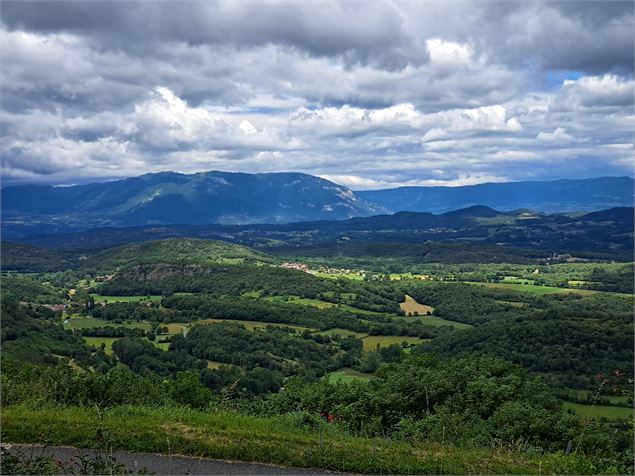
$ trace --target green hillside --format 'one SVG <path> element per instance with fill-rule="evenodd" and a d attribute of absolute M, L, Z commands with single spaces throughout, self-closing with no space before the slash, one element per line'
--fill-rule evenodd
<path fill-rule="evenodd" d="M 106 271 L 112 271 L 140 264 L 155 263 L 212 264 L 247 264 L 270 263 L 274 260 L 265 254 L 253 250 L 247 247 L 226 242 L 200 239 L 180 238 L 132 243 L 102 251 L 92 256 L 86 263 L 85 268 L 95 268 Z"/>

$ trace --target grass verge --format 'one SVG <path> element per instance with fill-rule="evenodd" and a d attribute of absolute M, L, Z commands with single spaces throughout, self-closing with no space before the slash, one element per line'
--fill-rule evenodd
<path fill-rule="evenodd" d="M 51 445 L 69 445 L 82 448 L 98 448 L 97 435 L 107 434 L 109 445 L 116 450 L 189 455 L 214 458 L 278 464 L 293 467 L 310 467 L 358 473 L 385 474 L 594 474 L 599 471 L 587 458 L 563 454 L 535 455 L 522 454 L 501 449 L 466 449 L 432 443 L 413 444 L 377 438 L 373 439 L 353 437 L 328 424 L 322 430 L 301 428 L 298 416 L 270 417 L 259 418 L 218 411 L 196 411 L 181 407 L 173 408 L 158 408 L 123 406 L 99 411 L 94 408 L 53 406 L 18 405 L 4 408 L 2 414 L 2 441 L 17 443 L 39 443 Z"/>

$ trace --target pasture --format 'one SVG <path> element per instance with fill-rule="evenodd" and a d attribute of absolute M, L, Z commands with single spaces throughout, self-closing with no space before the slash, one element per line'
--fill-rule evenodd
<path fill-rule="evenodd" d="M 508 283 L 503 282 L 495 283 L 470 281 L 466 281 L 467 284 L 478 285 L 490 288 L 532 293 L 541 295 L 548 294 L 567 294 L 590 295 L 600 292 L 598 291 L 579 289 L 575 289 L 563 288 L 530 284 Z"/>
<path fill-rule="evenodd" d="M 151 342 L 155 345 L 154 346 L 164 351 L 168 351 L 169 349 L 170 342 L 161 342 L 153 341 Z"/>
<path fill-rule="evenodd" d="M 362 338 L 368 334 L 366 333 L 358 332 L 346 329 L 338 328 L 334 328 L 323 331 L 316 333 L 318 334 L 331 336 L 338 335 L 345 337 L 352 336 L 356 338 Z"/>
<path fill-rule="evenodd" d="M 605 418 L 609 420 L 629 420 L 633 421 L 634 413 L 633 408 L 602 405 L 587 405 L 570 402 L 564 402 L 563 406 L 565 410 L 571 410 L 576 415 L 583 418 L 591 418 L 595 419 L 600 418 Z"/>
<path fill-rule="evenodd" d="M 437 327 L 444 326 L 450 326 L 459 329 L 464 329 L 472 327 L 470 324 L 462 323 L 445 319 L 434 315 L 427 315 L 427 312 L 433 312 L 434 308 L 423 304 L 419 303 L 410 296 L 406 295 L 405 301 L 399 305 L 406 314 L 412 313 L 413 315 L 409 316 L 402 316 L 401 318 L 408 321 L 418 321 L 428 325 Z M 419 315 L 414 315 L 415 311 Z"/>
<path fill-rule="evenodd" d="M 293 295 L 287 296 L 269 296 L 263 299 L 272 302 L 279 302 L 296 304 L 313 306 L 321 309 L 332 308 L 334 307 L 340 310 L 356 314 L 377 315 L 386 315 L 380 312 L 362 309 L 346 304 L 329 302 L 311 298 L 304 298 Z M 356 296 L 352 293 L 342 293 L 341 298 L 345 300 L 353 300 Z"/>
<path fill-rule="evenodd" d="M 317 271 L 312 271 L 311 274 L 318 277 L 332 279 L 336 279 L 343 278 L 360 281 L 364 280 L 365 276 L 363 274 L 355 273 L 329 273 Z"/>
<path fill-rule="evenodd" d="M 607 400 L 613 405 L 631 405 L 629 402 L 629 395 L 605 395 L 603 394 L 598 396 L 598 400 Z M 574 398 L 592 400 L 595 394 L 596 390 L 582 390 L 567 388 L 566 392 L 569 396 Z"/>
<path fill-rule="evenodd" d="M 444 326 L 448 326 L 453 327 L 457 329 L 467 329 L 472 327 L 471 324 L 454 321 L 446 319 L 436 316 L 420 316 L 416 318 L 412 317 L 407 319 L 417 320 L 427 325 L 438 327 Z"/>
<path fill-rule="evenodd" d="M 363 349 L 366 351 L 375 351 L 379 343 L 379 347 L 387 347 L 393 344 L 401 344 L 404 342 L 413 345 L 421 344 L 430 341 L 430 339 L 424 339 L 412 336 L 382 336 L 376 335 L 370 336 L 370 335 L 361 339 L 363 344 Z"/>
<path fill-rule="evenodd" d="M 211 318 L 193 322 L 192 324 L 197 325 L 201 325 L 217 323 L 224 322 L 242 324 L 247 330 L 252 330 L 260 328 L 264 328 L 268 326 L 281 327 L 285 327 L 294 329 L 300 332 L 307 330 L 315 330 L 310 328 L 299 326 L 281 323 L 277 323 L 256 321 L 234 320 L 226 319 L 217 319 Z"/>
<path fill-rule="evenodd" d="M 159 295 L 141 296 L 108 296 L 96 294 L 90 294 L 94 299 L 95 303 L 99 303 L 104 302 L 108 303 L 121 302 L 138 302 L 143 301 L 160 302 L 163 297 Z"/>
<path fill-rule="evenodd" d="M 354 381 L 354 380 L 367 381 L 371 378 L 371 375 L 367 374 L 348 368 L 343 368 L 334 372 L 333 372 L 328 375 L 329 383 L 335 383 L 339 382 L 344 383 L 350 383 Z"/>
<path fill-rule="evenodd" d="M 159 329 L 167 328 L 167 334 L 172 335 L 182 334 L 186 333 L 187 326 L 182 324 L 174 323 L 164 323 L 159 325 Z"/>
<path fill-rule="evenodd" d="M 410 296 L 406 295 L 404 302 L 400 303 L 400 307 L 406 314 L 406 315 L 410 314 L 422 316 L 431 315 L 435 308 L 424 304 L 418 303 L 415 299 Z"/>
<path fill-rule="evenodd" d="M 91 345 L 97 348 L 101 346 L 102 342 L 105 346 L 104 350 L 106 354 L 110 355 L 113 353 L 112 348 L 112 344 L 116 341 L 120 339 L 119 337 L 100 337 L 84 336 L 83 338 L 87 345 Z"/>
<path fill-rule="evenodd" d="M 151 329 L 151 323 L 144 321 L 131 322 L 115 323 L 117 322 L 103 320 L 91 317 L 82 317 L 74 315 L 64 323 L 64 328 L 69 330 L 105 327 L 113 327 L 138 328 L 147 331 Z"/>

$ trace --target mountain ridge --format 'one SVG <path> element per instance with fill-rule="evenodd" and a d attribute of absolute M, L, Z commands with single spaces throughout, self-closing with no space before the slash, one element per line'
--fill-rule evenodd
<path fill-rule="evenodd" d="M 160 172 L 108 182 L 71 186 L 29 185 L 11 186 L 2 189 L 2 230 L 5 238 L 12 239 L 54 232 L 71 232 L 99 228 L 181 224 L 186 225 L 231 224 L 276 224 L 340 220 L 400 212 L 443 213 L 472 208 L 480 210 L 484 218 L 493 216 L 499 211 L 527 210 L 552 213 L 593 211 L 633 205 L 633 179 L 629 177 L 601 177 L 595 179 L 494 183 L 457 187 L 405 187 L 375 191 L 353 191 L 348 188 L 315 176 L 299 173 L 251 173 L 210 171 L 192 174 Z"/>
<path fill-rule="evenodd" d="M 425 187 L 417 186 L 410 186 L 387 189 L 359 191 L 355 193 L 369 202 L 394 211 L 411 211 L 440 213 L 473 206 L 486 206 L 503 211 L 525 208 L 535 211 L 548 212 L 592 211 L 624 206 L 633 206 L 635 181 L 632 177 L 623 176 L 619 177 L 602 177 L 582 179 L 562 179 L 547 181 L 491 182 L 479 184 L 454 187 L 440 186 Z"/>

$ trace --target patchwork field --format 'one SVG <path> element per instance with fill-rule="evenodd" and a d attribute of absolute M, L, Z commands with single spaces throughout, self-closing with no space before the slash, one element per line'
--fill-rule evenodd
<path fill-rule="evenodd" d="M 220 368 L 221 365 L 226 365 L 219 362 L 207 360 L 207 368 L 212 369 L 216 369 Z"/>
<path fill-rule="evenodd" d="M 115 322 L 98 319 L 91 317 L 85 317 L 73 316 L 65 322 L 63 326 L 67 329 L 73 330 L 78 329 L 84 329 L 102 327 L 114 327 L 137 328 L 142 329 L 146 331 L 150 330 L 151 326 L 150 322 L 141 321 L 133 322 L 115 323 Z"/>
<path fill-rule="evenodd" d="M 336 307 L 340 310 L 358 314 L 375 315 L 384 315 L 384 313 L 368 310 L 357 308 L 350 305 L 338 303 L 333 303 L 316 299 L 298 297 L 300 296 L 269 296 L 263 299 L 273 302 L 279 302 L 296 304 L 313 306 L 322 309 Z M 343 300 L 353 299 L 353 297 L 342 295 Z"/>
<path fill-rule="evenodd" d="M 158 326 L 161 328 L 167 328 L 168 332 L 168 334 L 173 335 L 181 334 L 186 333 L 188 326 L 186 325 L 175 323 L 165 323 Z"/>
<path fill-rule="evenodd" d="M 361 339 L 363 343 L 363 347 L 365 351 L 375 351 L 378 343 L 380 347 L 386 347 L 395 344 L 401 344 L 404 342 L 415 345 L 430 341 L 430 339 L 423 339 L 418 337 L 406 336 L 367 336 Z"/>
<path fill-rule="evenodd" d="M 210 324 L 215 323 L 226 322 L 235 323 L 244 325 L 246 329 L 251 330 L 259 328 L 263 328 L 268 326 L 283 327 L 287 327 L 295 329 L 299 331 L 310 330 L 315 330 L 305 327 L 280 323 L 265 322 L 255 321 L 235 320 L 223 319 L 215 319 L 211 318 L 197 321 L 193 323 L 194 325 L 205 324 Z"/>
<path fill-rule="evenodd" d="M 584 418 L 605 418 L 611 420 L 629 419 L 633 422 L 634 414 L 633 408 L 602 405 L 587 405 L 569 402 L 564 402 L 563 407 L 568 410 L 572 410 L 577 415 Z"/>
<path fill-rule="evenodd" d="M 424 304 L 419 303 L 414 299 L 410 296 L 406 295 L 404 302 L 400 304 L 400 308 L 406 313 L 406 315 L 410 314 L 422 316 L 431 315 L 435 308 Z"/>
<path fill-rule="evenodd" d="M 143 296 L 107 296 L 96 294 L 90 294 L 94 299 L 96 303 L 103 302 L 109 303 L 116 302 L 135 302 L 144 301 L 148 300 L 154 302 L 160 302 L 163 297 L 159 295 Z"/>
<path fill-rule="evenodd" d="M 158 342 L 154 341 L 153 344 L 158 348 L 165 351 L 169 350 L 169 348 L 170 342 Z"/>
<path fill-rule="evenodd" d="M 105 352 L 109 355 L 113 353 L 112 348 L 112 344 L 116 341 L 120 339 L 119 337 L 99 337 L 85 336 L 83 338 L 86 344 L 94 346 L 98 349 L 102 343 L 105 344 Z"/>
<path fill-rule="evenodd" d="M 432 312 L 434 308 L 417 302 L 411 297 L 406 295 L 406 301 L 400 304 L 401 309 L 407 313 L 412 313 L 413 315 L 401 316 L 402 319 L 410 321 L 418 321 L 427 325 L 439 327 L 442 326 L 450 326 L 459 329 L 466 329 L 472 327 L 472 325 L 464 323 L 449 320 L 433 315 L 427 315 L 427 311 Z M 414 311 L 418 313 L 418 315 L 414 315 Z"/>
<path fill-rule="evenodd" d="M 600 292 L 591 290 L 577 289 L 562 288 L 547 286 L 542 286 L 530 284 L 508 283 L 501 282 L 499 283 L 492 283 L 471 281 L 465 283 L 470 284 L 483 286 L 491 288 L 533 293 L 538 294 L 567 294 L 590 295 Z"/>
<path fill-rule="evenodd" d="M 340 382 L 343 383 L 349 383 L 355 380 L 368 381 L 371 377 L 371 375 L 359 372 L 349 368 L 344 368 L 330 374 L 329 375 L 329 382 L 332 383 Z"/>
<path fill-rule="evenodd" d="M 339 335 L 344 337 L 351 336 L 358 338 L 362 338 L 367 335 L 366 333 L 356 332 L 351 330 L 339 328 L 334 328 L 319 332 L 317 334 L 333 336 L 335 335 Z"/>
<path fill-rule="evenodd" d="M 352 273 L 328 273 L 315 271 L 310 273 L 318 277 L 333 279 L 345 278 L 348 279 L 361 281 L 364 279 L 364 275 L 360 274 Z"/>

